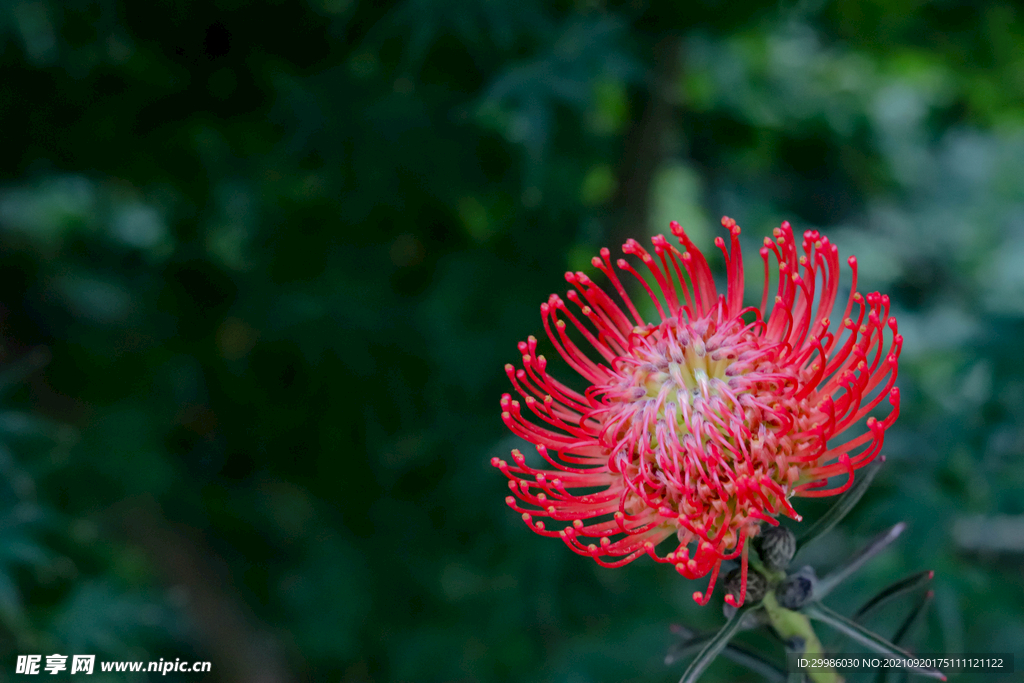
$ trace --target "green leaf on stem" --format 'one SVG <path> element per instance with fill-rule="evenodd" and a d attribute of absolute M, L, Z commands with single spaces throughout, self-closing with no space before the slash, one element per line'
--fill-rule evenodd
<path fill-rule="evenodd" d="M 851 620 L 861 622 L 865 617 L 893 599 L 910 592 L 927 583 L 934 577 L 934 571 L 926 570 L 906 577 L 892 584 L 881 591 L 869 600 L 854 613 Z"/>
<path fill-rule="evenodd" d="M 900 522 L 888 530 L 878 535 L 845 563 L 818 581 L 814 591 L 814 599 L 819 600 L 825 597 L 838 585 L 899 537 L 906 527 L 905 522 Z"/>
<path fill-rule="evenodd" d="M 770 683 L 786 683 L 787 673 L 754 651 L 740 645 L 728 644 L 721 652 L 722 656 L 760 676 Z M 679 660 L 696 653 L 715 637 L 710 633 L 698 636 L 692 631 L 683 627 L 675 627 L 673 631 L 682 636 L 681 640 L 671 647 L 665 658 L 666 665 L 670 665 Z"/>
<path fill-rule="evenodd" d="M 762 657 L 757 653 L 745 647 L 731 644 L 724 649 L 722 656 L 760 676 L 770 683 L 784 683 L 787 679 L 786 672 Z"/>
<path fill-rule="evenodd" d="M 904 658 L 913 658 L 913 655 L 887 640 L 844 616 L 839 614 L 819 603 L 815 602 L 810 604 L 803 609 L 804 613 L 811 618 L 826 624 L 855 641 L 879 653 Z M 947 680 L 945 675 L 940 671 L 930 668 L 908 667 L 908 670 L 942 681 Z"/>
<path fill-rule="evenodd" d="M 930 603 L 934 596 L 933 591 L 927 591 L 921 598 L 897 630 L 893 638 L 893 642 L 900 645 L 906 637 L 910 629 Z"/>
<path fill-rule="evenodd" d="M 691 629 L 674 623 L 671 627 L 673 635 L 679 636 L 679 640 L 672 645 L 668 650 L 665 657 L 665 665 L 671 665 L 679 660 L 694 654 L 700 650 L 705 644 L 713 638 L 714 634 L 710 633 L 699 635 Z"/>
<path fill-rule="evenodd" d="M 880 456 L 860 470 L 860 476 L 856 478 L 851 488 L 841 495 L 834 505 L 819 519 L 797 538 L 797 553 L 802 548 L 830 530 L 849 513 L 866 491 L 868 487 L 880 469 L 884 460 L 884 456 Z"/>
<path fill-rule="evenodd" d="M 740 626 L 744 616 L 754 606 L 745 605 L 737 610 L 728 620 L 724 626 L 708 641 L 690 664 L 680 679 L 680 683 L 695 683 L 704 671 L 722 651 L 726 647 L 733 636 L 740 630 Z"/>
<path fill-rule="evenodd" d="M 920 615 L 931 601 L 934 595 L 933 591 L 929 591 L 920 597 L 915 606 L 904 620 L 894 635 L 893 642 L 898 645 L 902 643 L 910 629 Z M 888 671 L 883 669 L 879 671 L 878 675 L 876 679 L 877 683 L 885 683 L 888 679 Z"/>

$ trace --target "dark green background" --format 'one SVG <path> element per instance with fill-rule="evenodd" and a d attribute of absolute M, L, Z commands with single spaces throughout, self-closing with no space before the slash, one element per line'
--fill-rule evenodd
<path fill-rule="evenodd" d="M 599 249 L 682 222 L 709 253 L 722 213 L 739 220 L 753 268 L 760 239 L 782 220 L 823 230 L 862 265 L 863 287 L 890 292 L 906 341 L 899 375 L 905 411 L 887 438 L 888 465 L 856 512 L 808 560 L 825 570 L 887 524 L 908 520 L 907 535 L 829 602 L 843 611 L 906 572 L 935 569 L 935 599 L 913 642 L 924 652 L 1016 652 L 1024 668 L 1024 356 L 1024 15 L 1012 4 L 898 0 L 781 3 L 692 1 L 568 2 L 469 0 L 221 2 L 18 0 L 0 8 L 0 319 L 5 363 L 0 544 L 1 679 L 12 678 L 17 653 L 97 653 L 101 659 L 208 659 L 216 681 L 544 681 L 572 683 L 677 680 L 683 668 L 663 666 L 671 621 L 706 629 L 721 623 L 718 601 L 699 609 L 688 596 L 704 586 L 646 560 L 608 571 L 529 531 L 505 505 L 506 481 L 488 462 L 517 445 L 498 417 L 516 341 L 541 331 L 538 304 Z M 752 681 L 752 674 L 716 663 L 706 680 Z M 888 634 L 901 617 L 897 609 L 874 624 Z M 801 501 L 811 518 L 823 507 Z"/>

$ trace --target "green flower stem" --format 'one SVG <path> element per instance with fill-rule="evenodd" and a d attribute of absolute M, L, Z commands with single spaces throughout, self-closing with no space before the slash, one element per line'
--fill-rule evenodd
<path fill-rule="evenodd" d="M 764 598 L 762 604 L 775 631 L 785 640 L 796 637 L 802 639 L 804 643 L 804 654 L 809 658 L 820 657 L 824 656 L 824 650 L 811 625 L 809 618 L 802 613 L 786 609 L 779 605 L 773 592 L 769 591 Z M 831 669 L 815 669 L 806 671 L 813 683 L 844 683 L 844 679 Z"/>
<path fill-rule="evenodd" d="M 762 574 L 768 581 L 770 585 L 776 584 L 782 581 L 786 576 L 785 570 L 773 570 L 768 568 L 760 559 L 756 552 L 750 554 L 748 560 L 750 567 Z"/>

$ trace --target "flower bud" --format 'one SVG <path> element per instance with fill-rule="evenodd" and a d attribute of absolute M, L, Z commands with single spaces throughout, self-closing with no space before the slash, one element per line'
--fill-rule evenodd
<path fill-rule="evenodd" d="M 768 582 L 764 576 L 752 568 L 748 568 L 745 603 L 757 603 L 761 601 L 767 592 Z M 735 568 L 726 575 L 724 582 L 726 592 L 732 594 L 737 601 L 740 597 L 741 589 L 742 572 L 740 568 Z"/>
<path fill-rule="evenodd" d="M 772 570 L 784 570 L 792 559 L 796 550 L 796 538 L 792 531 L 782 526 L 777 526 L 764 529 L 759 536 L 758 552 L 765 565 Z"/>
<path fill-rule="evenodd" d="M 786 609 L 795 610 L 799 609 L 812 599 L 816 582 L 816 577 L 812 567 L 806 566 L 795 573 L 788 576 L 776 587 L 775 594 L 779 604 Z"/>

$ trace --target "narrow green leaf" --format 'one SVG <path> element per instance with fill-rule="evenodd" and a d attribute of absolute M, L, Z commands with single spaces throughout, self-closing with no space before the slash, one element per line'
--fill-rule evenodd
<path fill-rule="evenodd" d="M 787 679 L 787 673 L 754 651 L 742 646 L 729 644 L 722 652 L 722 656 L 737 664 L 746 668 L 752 672 L 761 676 L 770 683 L 784 683 Z"/>
<path fill-rule="evenodd" d="M 665 665 L 671 665 L 680 660 L 696 653 L 701 649 L 714 637 L 713 633 L 698 635 L 692 630 L 686 627 L 678 625 L 673 625 L 672 630 L 673 634 L 680 636 L 680 639 L 670 647 L 665 656 Z"/>
<path fill-rule="evenodd" d="M 897 630 L 893 638 L 893 642 L 900 645 L 906 637 L 910 629 L 929 604 L 934 596 L 933 591 L 928 591 L 920 599 Z"/>
<path fill-rule="evenodd" d="M 900 536 L 907 526 L 904 522 L 900 522 L 888 530 L 878 535 L 845 563 L 818 581 L 814 591 L 814 599 L 819 600 L 828 595 L 834 588 L 860 568 L 869 560 L 883 550 Z"/>
<path fill-rule="evenodd" d="M 930 602 L 933 596 L 933 592 L 929 591 L 922 595 L 910 613 L 898 629 L 892 641 L 898 645 L 902 643 L 909 630 L 921 613 Z M 889 670 L 881 669 L 876 678 L 876 683 L 887 683 Z M 906 680 L 907 676 L 906 672 L 902 672 L 901 680 Z"/>
<path fill-rule="evenodd" d="M 888 586 L 866 602 L 852 617 L 852 621 L 861 621 L 872 612 L 891 600 L 914 590 L 930 581 L 934 575 L 934 571 L 926 570 L 904 578 Z"/>
<path fill-rule="evenodd" d="M 890 655 L 898 657 L 913 658 L 913 655 L 853 621 L 833 611 L 819 603 L 815 602 L 804 608 L 804 612 L 811 618 L 826 624 L 855 641 L 881 654 Z M 939 680 L 946 681 L 946 676 L 936 669 L 926 668 L 909 668 L 909 670 Z"/>
<path fill-rule="evenodd" d="M 695 683 L 704 671 L 722 651 L 728 644 L 731 639 L 739 630 L 743 617 L 752 607 L 746 605 L 737 610 L 721 629 L 709 640 L 688 667 L 681 678 L 679 683 Z"/>
<path fill-rule="evenodd" d="M 816 539 L 830 530 L 849 513 L 866 491 L 871 482 L 879 471 L 884 460 L 884 456 L 880 456 L 871 463 L 860 470 L 853 484 L 820 519 L 798 537 L 797 542 L 798 551 Z"/>
<path fill-rule="evenodd" d="M 770 683 L 786 683 L 787 673 L 757 653 L 745 647 L 738 645 L 728 644 L 721 652 L 722 656 L 740 665 L 761 676 Z M 670 665 L 701 650 L 707 643 L 713 639 L 715 634 L 708 634 L 697 636 L 690 630 L 683 627 L 677 627 L 673 630 L 684 637 L 670 649 L 665 658 L 666 665 Z"/>

